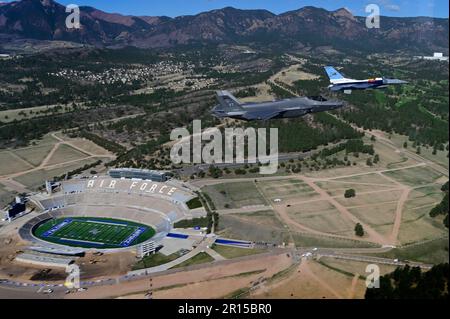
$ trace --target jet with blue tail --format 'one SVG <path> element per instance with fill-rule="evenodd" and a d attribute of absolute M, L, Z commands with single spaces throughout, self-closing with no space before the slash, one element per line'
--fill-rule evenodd
<path fill-rule="evenodd" d="M 347 78 L 337 71 L 334 67 L 330 66 L 326 66 L 325 70 L 330 80 L 331 86 L 330 84 L 328 88 L 332 91 L 342 91 L 346 94 L 351 94 L 353 89 L 354 90 L 383 89 L 390 85 L 399 85 L 406 84 L 409 82 L 403 80 L 395 79 L 390 79 L 382 77 L 368 79 L 362 80 L 358 80 Z"/>

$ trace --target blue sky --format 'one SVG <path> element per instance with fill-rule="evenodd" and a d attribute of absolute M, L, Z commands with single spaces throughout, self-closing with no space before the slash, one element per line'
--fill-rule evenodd
<path fill-rule="evenodd" d="M 381 10 L 381 15 L 392 16 L 419 16 L 448 17 L 449 8 L 449 4 L 448 0 L 55 0 L 63 4 L 68 4 L 72 3 L 80 5 L 89 5 L 108 12 L 115 12 L 124 14 L 157 16 L 161 15 L 172 16 L 187 15 L 229 6 L 245 9 L 266 9 L 275 13 L 280 13 L 309 5 L 320 7 L 330 10 L 334 10 L 342 7 L 346 7 L 355 15 L 365 16 L 365 6 L 370 3 L 378 4 Z"/>

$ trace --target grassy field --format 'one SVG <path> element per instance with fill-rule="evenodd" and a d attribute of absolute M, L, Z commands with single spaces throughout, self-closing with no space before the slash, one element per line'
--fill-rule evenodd
<path fill-rule="evenodd" d="M 97 160 L 95 157 L 90 159 L 82 160 L 78 162 L 71 164 L 51 169 L 43 169 L 35 171 L 19 176 L 15 180 L 31 189 L 35 189 L 42 185 L 43 185 L 44 181 L 63 174 L 81 167 L 86 164 L 90 164 L 96 162 Z"/>
<path fill-rule="evenodd" d="M 364 205 L 380 204 L 384 203 L 388 203 L 396 201 L 400 198 L 402 191 L 400 190 L 386 190 L 386 191 L 367 194 L 360 194 L 356 193 L 356 196 L 352 198 L 345 198 L 344 196 L 336 198 L 339 203 L 347 207 L 352 207 Z"/>
<path fill-rule="evenodd" d="M 67 145 L 64 145 L 64 144 L 59 146 L 47 164 L 49 165 L 53 165 L 61 163 L 73 161 L 82 159 L 88 156 L 88 155 L 77 150 Z"/>
<path fill-rule="evenodd" d="M 44 116 L 47 114 L 58 114 L 67 112 L 73 109 L 71 106 L 65 106 L 59 109 L 54 109 L 59 105 L 47 105 L 45 106 L 38 106 L 29 108 L 21 109 L 15 109 L 0 111 L 0 120 L 3 122 L 11 122 L 15 120 L 19 120 L 30 119 L 35 117 Z"/>
<path fill-rule="evenodd" d="M 2 151 L 1 153 L 0 151 L 0 163 L 3 165 L 0 165 L 0 175 L 6 175 L 15 173 L 19 172 L 33 168 L 32 166 L 28 164 L 23 161 L 18 159 L 12 154 L 6 151 Z"/>
<path fill-rule="evenodd" d="M 228 246 L 218 245 L 214 245 L 213 250 L 214 250 L 222 256 L 228 259 L 238 258 L 241 257 L 258 254 L 266 252 L 268 250 L 262 249 L 252 249 L 240 248 Z"/>
<path fill-rule="evenodd" d="M 406 260 L 415 261 L 434 264 L 441 263 L 449 263 L 449 242 L 447 237 L 443 238 L 421 244 L 411 246 L 407 246 L 402 248 L 396 248 L 388 252 L 379 254 L 374 254 L 374 256 L 389 258 L 397 258 L 401 260 Z"/>
<path fill-rule="evenodd" d="M 217 209 L 232 208 L 239 208 L 247 206 L 258 205 L 265 205 L 266 202 L 259 192 L 255 186 L 254 182 L 237 182 L 233 183 L 228 183 L 220 184 L 209 186 L 204 187 L 202 191 L 210 196 L 214 203 Z"/>
<path fill-rule="evenodd" d="M 449 160 L 447 156 L 448 152 L 447 150 L 441 151 L 437 150 L 436 154 L 432 154 L 434 149 L 431 147 L 427 148 L 425 147 L 421 147 L 421 152 L 420 156 L 436 163 L 448 169 L 449 167 Z M 392 134 L 391 140 L 397 147 L 402 148 L 405 141 L 408 143 L 408 149 L 413 152 L 416 150 L 412 147 L 412 142 L 408 141 L 408 138 L 409 137 L 397 134 Z"/>
<path fill-rule="evenodd" d="M 267 220 L 267 224 L 257 223 L 258 217 L 253 216 L 242 218 L 235 216 L 237 214 L 231 214 L 229 215 L 224 215 L 220 216 L 219 229 L 216 233 L 222 237 L 234 239 L 240 239 L 258 242 L 259 241 L 279 244 L 289 241 L 289 236 L 287 228 L 277 220 L 275 216 L 266 216 Z"/>
<path fill-rule="evenodd" d="M 365 206 L 356 208 L 350 208 L 349 211 L 355 216 L 362 221 L 366 223 L 374 226 L 389 225 L 393 225 L 397 204 L 395 203 L 381 203 L 379 204 L 374 204 L 369 206 Z"/>
<path fill-rule="evenodd" d="M 368 174 L 352 176 L 348 177 L 337 178 L 332 181 L 335 181 L 353 183 L 363 183 L 376 184 L 390 186 L 395 186 L 395 184 L 382 176 L 376 173 L 368 173 Z"/>
<path fill-rule="evenodd" d="M 393 178 L 403 184 L 411 186 L 416 186 L 429 184 L 434 182 L 442 176 L 442 175 L 427 167 L 416 167 L 412 168 L 382 173 L 392 178 Z"/>
<path fill-rule="evenodd" d="M 316 197 L 317 195 L 314 190 L 305 183 L 299 180 L 295 179 L 285 179 L 287 180 L 271 181 L 262 181 L 258 182 L 258 187 L 264 194 L 268 198 L 272 201 L 278 198 L 283 199 L 290 198 L 294 197 L 299 199 L 301 198 L 308 199 Z"/>
<path fill-rule="evenodd" d="M 208 254 L 204 252 L 200 252 L 200 253 L 189 259 L 171 268 L 172 269 L 185 267 L 198 264 L 206 263 L 214 261 L 214 258 L 212 257 Z"/>
<path fill-rule="evenodd" d="M 151 227 L 127 221 L 103 218 L 87 218 L 77 218 L 50 220 L 39 226 L 34 232 L 37 237 L 50 242 L 71 246 L 89 248 L 94 247 L 106 249 L 107 248 L 117 248 L 126 247 L 146 241 L 154 235 L 155 231 Z"/>
<path fill-rule="evenodd" d="M 288 209 L 288 213 L 293 220 L 305 226 L 322 232 L 345 235 L 351 235 L 353 232 L 354 224 L 343 218 L 337 209 L 327 201 L 317 201 L 310 203 L 304 203 L 300 205 L 294 205 Z"/>
<path fill-rule="evenodd" d="M 341 273 L 349 275 L 353 277 L 355 274 L 359 274 L 362 278 L 369 274 L 366 272 L 367 262 L 352 261 L 337 259 L 326 257 L 322 257 L 319 261 L 322 265 Z M 380 272 L 381 275 L 392 272 L 396 269 L 396 266 L 387 265 L 379 264 Z"/>
<path fill-rule="evenodd" d="M 259 212 L 243 213 L 239 213 L 233 214 L 233 217 L 242 221 L 256 225 L 268 227 L 278 229 L 282 229 L 283 225 L 282 224 L 273 211 L 257 211 Z"/>
<path fill-rule="evenodd" d="M 442 216 L 434 218 L 429 217 L 430 211 L 436 204 L 442 200 L 443 193 L 440 189 L 440 185 L 433 185 L 415 189 L 410 194 L 405 204 L 404 210 L 402 214 L 402 222 L 399 234 L 399 239 L 402 244 L 406 244 L 426 240 L 437 238 L 444 236 L 448 236 L 448 229 L 445 228 L 442 222 Z"/>
<path fill-rule="evenodd" d="M 139 261 L 133 266 L 133 270 L 137 270 L 142 269 L 149 268 L 161 265 L 167 263 L 181 257 L 176 253 L 166 256 L 161 253 L 156 253 L 145 257 Z"/>
<path fill-rule="evenodd" d="M 379 184 L 369 184 L 371 183 L 363 184 L 358 184 L 358 182 L 343 182 L 339 180 L 332 180 L 328 181 L 322 181 L 316 183 L 319 187 L 327 191 L 330 196 L 344 196 L 345 191 L 349 189 L 354 189 L 358 193 L 386 190 L 395 187 L 395 185 L 389 184 L 385 185 Z"/>
<path fill-rule="evenodd" d="M 49 143 L 45 144 L 39 144 L 35 146 L 23 148 L 15 150 L 14 149 L 14 153 L 28 162 L 35 166 L 36 166 L 40 165 L 52 149 L 54 147 L 54 143 Z"/>
<path fill-rule="evenodd" d="M 89 140 L 82 138 L 71 138 L 63 134 L 57 134 L 57 136 L 68 142 L 76 147 L 77 147 L 89 153 L 95 154 L 98 155 L 111 155 L 108 151 Z"/>
<path fill-rule="evenodd" d="M 293 236 L 296 247 L 311 247 L 334 248 L 364 248 L 377 247 L 377 245 L 367 242 L 358 241 L 349 239 L 344 239 L 334 238 L 322 236 L 318 236 L 303 234 L 294 234 Z"/>
<path fill-rule="evenodd" d="M 5 189 L 5 188 L 1 183 L 0 186 L 0 208 L 2 208 L 7 204 L 13 200 L 16 194 L 15 192 L 11 192 Z"/>
<path fill-rule="evenodd" d="M 404 167 L 404 166 L 416 164 L 416 162 L 407 158 L 401 149 L 397 152 L 392 150 L 392 148 L 385 144 L 377 141 L 373 142 L 367 135 L 363 139 L 366 144 L 373 144 L 375 153 L 379 155 L 380 161 L 376 165 L 376 166 L 390 169 Z"/>
<path fill-rule="evenodd" d="M 430 218 L 429 214 L 430 208 L 425 207 L 419 210 L 415 210 L 414 213 L 420 215 L 414 219 L 410 217 L 411 213 L 411 210 L 405 210 L 402 223 L 400 227 L 399 237 L 399 241 L 403 244 L 409 244 L 427 240 L 439 238 L 443 236 L 448 236 L 448 229 L 444 227 L 443 222 L 443 217 Z"/>

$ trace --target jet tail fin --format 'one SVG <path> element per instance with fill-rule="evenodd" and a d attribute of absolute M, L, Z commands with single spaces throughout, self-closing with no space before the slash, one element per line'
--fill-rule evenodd
<path fill-rule="evenodd" d="M 324 67 L 324 68 L 331 82 L 333 82 L 334 80 L 338 80 L 346 78 L 334 68 L 335 67 L 329 66 Z"/>
<path fill-rule="evenodd" d="M 221 106 L 226 110 L 240 110 L 242 109 L 241 104 L 230 92 L 226 91 L 217 91 L 217 99 Z"/>

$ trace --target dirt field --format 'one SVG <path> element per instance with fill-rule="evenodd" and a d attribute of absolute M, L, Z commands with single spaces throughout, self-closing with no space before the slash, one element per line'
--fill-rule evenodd
<path fill-rule="evenodd" d="M 253 86 L 257 89 L 258 93 L 257 96 L 251 97 L 247 97 L 239 99 L 242 103 L 256 102 L 260 102 L 271 101 L 276 97 L 270 93 L 270 86 L 264 83 Z"/>
<path fill-rule="evenodd" d="M 173 298 L 177 299 L 214 298 L 220 298 L 233 292 L 239 289 L 249 287 L 252 283 L 260 278 L 269 278 L 280 271 L 285 269 L 291 265 L 292 259 L 285 254 L 271 256 L 257 256 L 253 259 L 217 265 L 212 265 L 207 268 L 202 268 L 195 270 L 182 271 L 164 275 L 152 276 L 151 281 L 153 293 L 153 298 L 158 299 Z M 109 287 L 94 287 L 83 293 L 80 293 L 67 295 L 67 298 L 114 298 L 118 297 L 125 298 L 144 298 L 150 287 L 148 277 L 147 279 L 123 283 L 119 286 Z"/>
<path fill-rule="evenodd" d="M 289 274 L 280 280 L 273 283 L 265 285 L 251 293 L 251 298 L 282 298 L 305 299 L 342 299 L 346 298 L 353 299 L 362 299 L 365 292 L 364 280 L 358 279 L 359 275 L 351 276 L 330 269 L 315 261 L 305 260 Z M 356 281 L 352 280 L 356 277 Z"/>

